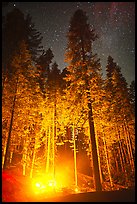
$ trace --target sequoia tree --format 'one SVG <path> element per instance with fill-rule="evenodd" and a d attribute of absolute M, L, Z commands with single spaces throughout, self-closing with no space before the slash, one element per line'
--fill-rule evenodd
<path fill-rule="evenodd" d="M 68 44 L 66 52 L 66 62 L 70 65 L 66 68 L 68 69 L 69 73 L 66 78 L 66 80 L 70 82 L 69 88 L 74 91 L 71 91 L 76 93 L 76 99 L 77 99 L 79 103 L 80 101 L 85 95 L 86 93 L 86 104 L 88 108 L 88 117 L 89 123 L 90 135 L 92 150 L 93 165 L 94 179 L 96 191 L 98 191 L 102 190 L 99 171 L 98 156 L 97 151 L 96 140 L 93 115 L 92 102 L 91 94 L 92 96 L 91 83 L 92 79 L 94 78 L 96 74 L 95 70 L 98 70 L 100 66 L 99 59 L 96 59 L 96 55 L 93 55 L 92 50 L 92 45 L 93 41 L 97 38 L 97 36 L 94 31 L 91 28 L 87 21 L 88 19 L 85 12 L 84 11 L 79 9 L 74 14 L 70 21 L 70 25 L 69 30 L 67 36 L 68 40 Z"/>

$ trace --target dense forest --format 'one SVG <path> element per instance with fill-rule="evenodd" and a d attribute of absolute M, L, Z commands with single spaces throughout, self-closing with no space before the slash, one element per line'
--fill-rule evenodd
<path fill-rule="evenodd" d="M 62 70 L 54 60 L 54 56 L 51 48 L 44 50 L 42 44 L 42 37 L 41 32 L 37 31 L 30 15 L 25 16 L 17 7 L 5 15 L 2 20 L 2 170 L 13 169 L 23 175 L 32 178 L 40 174 L 50 175 L 67 185 L 73 183 L 77 186 L 81 186 L 85 185 L 81 181 L 82 174 L 92 177 L 91 183 L 86 185 L 91 187 L 96 190 L 110 190 L 117 189 L 118 185 L 126 188 L 134 186 L 135 175 L 135 83 L 133 80 L 129 86 L 121 71 L 121 67 L 116 63 L 112 56 L 108 56 L 106 68 L 106 78 L 102 77 L 102 68 L 97 53 L 93 53 L 93 42 L 96 43 L 97 36 L 96 31 L 92 29 L 88 22 L 88 18 L 83 10 L 77 10 L 72 17 L 66 34 L 67 44 L 63 60 L 69 64 Z"/>

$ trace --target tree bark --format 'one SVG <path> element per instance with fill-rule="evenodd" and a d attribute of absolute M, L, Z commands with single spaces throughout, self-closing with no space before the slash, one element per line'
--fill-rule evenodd
<path fill-rule="evenodd" d="M 95 187 L 96 191 L 102 191 L 102 187 L 100 177 L 99 168 L 98 159 L 97 150 L 95 136 L 94 123 L 93 119 L 92 106 L 90 100 L 88 103 L 89 113 L 88 111 L 89 123 L 90 132 L 91 146 L 92 150 L 93 166 L 94 177 Z"/>
<path fill-rule="evenodd" d="M 51 137 L 50 139 L 51 135 L 50 130 L 50 126 L 46 127 L 48 128 L 47 133 L 48 140 L 47 153 L 46 166 L 46 173 L 49 173 L 49 164 L 50 150 L 50 143 Z"/>
<path fill-rule="evenodd" d="M 94 121 L 93 118 L 92 103 L 90 93 L 89 79 L 90 80 L 86 74 L 85 76 L 85 81 L 87 96 L 88 102 L 87 106 L 88 104 L 88 109 L 89 109 L 88 113 L 89 127 L 90 131 L 91 147 L 92 151 L 93 165 L 93 171 L 95 186 L 96 191 L 102 191 L 102 188 L 100 176 L 99 165 L 97 151 L 97 147 L 95 135 Z M 81 37 L 82 50 L 83 60 L 82 58 L 83 64 L 85 64 L 85 54 L 83 38 Z M 85 70 L 87 70 L 87 64 L 85 67 Z M 84 70 L 84 65 L 83 67 Z"/>
<path fill-rule="evenodd" d="M 75 131 L 74 122 L 73 124 L 73 135 L 74 149 L 74 172 L 75 184 L 77 187 L 77 168 L 76 155 L 76 149 L 75 136 Z"/>
<path fill-rule="evenodd" d="M 102 191 L 102 188 L 100 175 L 99 166 L 97 150 L 97 146 L 96 142 L 95 133 L 94 122 L 93 117 L 92 104 L 90 90 L 89 83 L 89 79 L 87 78 L 85 78 L 86 89 L 88 102 L 88 115 L 89 125 L 90 133 L 91 147 L 92 151 L 93 167 L 93 171 L 95 187 L 96 191 Z"/>
<path fill-rule="evenodd" d="M 108 172 L 110 183 L 111 188 L 113 191 L 113 183 L 111 175 L 110 166 L 109 156 L 108 152 L 107 148 L 108 149 L 106 142 L 105 137 L 104 127 L 102 125 L 103 136 L 102 137 L 104 145 L 104 150 L 106 158 Z"/>
<path fill-rule="evenodd" d="M 129 151 L 130 159 L 132 170 L 133 172 L 135 170 L 134 161 L 133 155 L 133 151 L 131 139 L 130 136 L 131 138 L 130 133 L 127 122 L 126 120 L 126 123 L 124 119 L 124 127 L 127 134 L 127 138 L 125 135 L 127 143 Z"/>

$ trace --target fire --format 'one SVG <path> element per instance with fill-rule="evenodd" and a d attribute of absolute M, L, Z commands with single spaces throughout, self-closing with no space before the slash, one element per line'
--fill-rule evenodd
<path fill-rule="evenodd" d="M 73 169 L 69 168 L 73 166 L 73 162 L 68 160 L 62 164 L 61 162 L 57 165 L 56 166 L 55 172 L 52 171 L 49 173 L 38 172 L 38 175 L 32 178 L 31 191 L 35 194 L 44 194 L 47 196 L 54 196 L 59 193 L 59 194 L 70 193 L 72 190 L 73 192 L 74 193 L 78 193 L 78 189 L 74 189 L 75 182 L 74 179 L 74 169 L 72 168 Z M 62 166 L 63 164 L 64 168 L 62 170 Z"/>
<path fill-rule="evenodd" d="M 48 179 L 47 177 L 43 177 L 41 178 L 34 178 L 32 181 L 32 188 L 35 193 L 38 194 L 49 192 L 50 192 L 54 191 L 57 185 L 56 186 L 56 181 L 52 179 L 53 180 L 48 180 Z"/>

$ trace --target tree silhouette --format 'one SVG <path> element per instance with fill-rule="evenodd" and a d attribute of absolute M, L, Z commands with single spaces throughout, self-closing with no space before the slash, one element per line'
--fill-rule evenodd
<path fill-rule="evenodd" d="M 92 54 L 92 43 L 96 38 L 97 37 L 87 22 L 87 17 L 85 13 L 81 10 L 77 10 L 74 14 L 70 21 L 70 26 L 69 31 L 67 35 L 68 39 L 68 45 L 66 53 L 66 60 L 69 64 L 68 68 L 67 68 L 70 74 L 67 75 L 67 80 L 70 81 L 70 86 L 71 88 L 79 90 L 78 92 L 82 91 L 79 95 L 76 93 L 77 97 L 79 97 L 79 101 L 84 92 L 85 90 L 87 94 L 88 115 L 89 121 L 90 135 L 92 150 L 93 165 L 94 175 L 95 187 L 97 191 L 102 190 L 99 171 L 98 159 L 96 143 L 95 134 L 94 123 L 92 106 L 90 88 L 90 80 L 93 76 L 92 77 L 92 72 L 94 72 L 94 70 L 98 69 L 99 65 L 99 60 L 94 59 L 97 56 Z M 79 86 L 81 83 L 81 87 Z"/>

